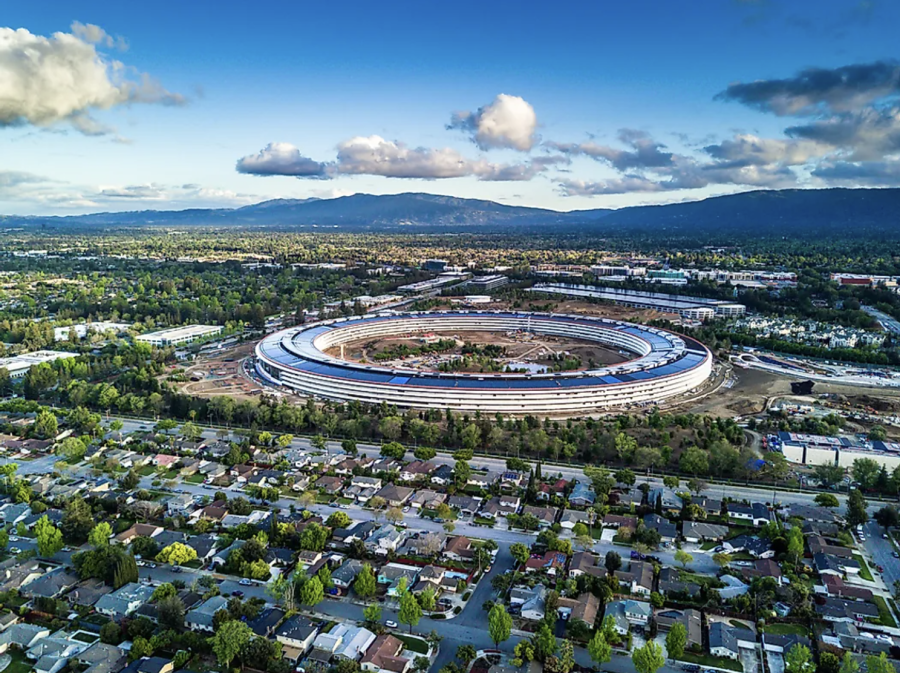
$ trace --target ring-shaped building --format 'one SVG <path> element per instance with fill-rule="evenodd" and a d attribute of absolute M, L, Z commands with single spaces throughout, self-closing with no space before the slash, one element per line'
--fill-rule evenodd
<path fill-rule="evenodd" d="M 695 390 L 707 380 L 712 370 L 712 354 L 703 344 L 693 339 L 664 330 L 605 318 L 545 313 L 502 311 L 444 311 L 436 312 L 382 313 L 329 320 L 287 329 L 265 337 L 256 347 L 256 370 L 266 381 L 321 399 L 393 404 L 402 407 L 447 409 L 509 414 L 576 414 L 642 403 L 656 403 Z M 477 331 L 492 332 L 522 332 L 594 342 L 608 348 L 633 354 L 632 360 L 579 371 L 536 373 L 448 373 L 347 361 L 325 353 L 329 349 L 366 339 Z"/>

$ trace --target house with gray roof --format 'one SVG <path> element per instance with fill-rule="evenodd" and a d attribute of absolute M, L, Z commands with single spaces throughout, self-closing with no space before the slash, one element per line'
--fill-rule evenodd
<path fill-rule="evenodd" d="M 112 593 L 104 596 L 95 604 L 95 609 L 102 614 L 115 618 L 128 616 L 142 605 L 150 600 L 154 591 L 154 587 L 147 585 L 135 583 L 128 583 Z"/>
<path fill-rule="evenodd" d="M 185 618 L 185 625 L 192 630 L 198 630 L 211 633 L 213 632 L 213 617 L 216 611 L 226 608 L 228 600 L 225 596 L 215 596 L 210 598 L 192 610 L 188 612 Z"/>

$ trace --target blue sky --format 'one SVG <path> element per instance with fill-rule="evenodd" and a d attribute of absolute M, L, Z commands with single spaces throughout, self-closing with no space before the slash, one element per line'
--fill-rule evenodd
<path fill-rule="evenodd" d="M 152 9 L 132 3 L 19 2 L 4 8 L 0 36 L 0 213 L 27 214 L 242 205 L 264 199 L 421 191 L 566 210 L 688 200 L 755 188 L 900 185 L 900 124 L 896 26 L 900 25 L 900 4 L 881 1 L 693 0 L 687 3 L 659 2 L 538 4 L 466 2 L 448 3 L 154 3 Z"/>

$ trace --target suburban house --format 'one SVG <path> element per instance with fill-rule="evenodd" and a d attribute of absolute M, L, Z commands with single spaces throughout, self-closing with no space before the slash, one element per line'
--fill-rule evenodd
<path fill-rule="evenodd" d="M 643 519 L 644 526 L 648 529 L 658 531 L 661 541 L 671 543 L 675 541 L 678 535 L 677 528 L 674 523 L 663 517 L 657 514 L 646 514 Z"/>
<path fill-rule="evenodd" d="M 95 609 L 102 614 L 115 618 L 127 616 L 149 601 L 154 591 L 154 587 L 147 585 L 132 582 L 111 593 L 104 596 L 95 604 Z"/>
<path fill-rule="evenodd" d="M 601 558 L 588 551 L 579 551 L 574 554 L 569 565 L 568 576 L 571 578 L 576 578 L 582 575 L 587 574 L 597 577 L 601 577 L 607 574 L 606 568 L 598 564 Z"/>
<path fill-rule="evenodd" d="M 227 608 L 228 599 L 223 596 L 214 596 L 188 612 L 185 617 L 185 624 L 191 630 L 198 630 L 211 633 L 213 632 L 213 617 L 216 611 Z"/>
<path fill-rule="evenodd" d="M 740 649 L 746 649 L 755 650 L 756 646 L 755 637 L 752 641 L 746 638 L 755 636 L 753 631 L 737 628 L 720 621 L 716 621 L 709 624 L 709 650 L 711 655 L 736 660 L 740 660 Z"/>
<path fill-rule="evenodd" d="M 654 573 L 652 564 L 644 561 L 631 561 L 628 570 L 619 570 L 614 573 L 616 577 L 622 585 L 627 587 L 630 592 L 636 594 L 649 595 L 653 590 Z"/>
<path fill-rule="evenodd" d="M 745 551 L 756 558 L 772 558 L 775 553 L 768 540 L 755 536 L 744 534 L 728 540 L 723 541 L 723 545 L 728 553 L 737 553 Z"/>
<path fill-rule="evenodd" d="M 582 593 L 576 598 L 559 598 L 557 608 L 560 615 L 567 616 L 570 622 L 578 620 L 584 622 L 591 628 L 596 622 L 600 607 L 600 602 L 597 596 L 591 593 Z"/>
<path fill-rule="evenodd" d="M 349 659 L 358 661 L 360 657 L 364 654 L 376 639 L 375 634 L 365 628 L 349 625 L 345 623 L 340 623 L 327 633 L 321 633 L 317 635 L 313 643 L 313 648 L 330 653 L 337 658 Z"/>
<path fill-rule="evenodd" d="M 360 666 L 362 670 L 377 673 L 405 673 L 412 663 L 409 659 L 400 656 L 404 649 L 404 643 L 394 636 L 387 634 L 382 634 L 376 638 L 360 660 Z"/>
<path fill-rule="evenodd" d="M 443 551 L 443 556 L 450 560 L 463 561 L 471 559 L 474 553 L 474 548 L 469 538 L 461 535 L 457 535 L 447 540 L 446 546 Z"/>
<path fill-rule="evenodd" d="M 413 489 L 392 484 L 388 484 L 375 494 L 384 499 L 388 506 L 393 507 L 402 507 L 411 498 L 414 493 Z"/>
<path fill-rule="evenodd" d="M 568 509 L 562 512 L 560 520 L 560 525 L 563 529 L 572 530 L 576 524 L 581 523 L 587 526 L 590 524 L 590 517 L 589 512 L 577 510 Z"/>
<path fill-rule="evenodd" d="M 707 523 L 706 522 L 684 521 L 682 529 L 682 535 L 686 542 L 693 543 L 701 543 L 705 541 L 720 541 L 727 535 L 729 530 L 727 526 Z"/>
<path fill-rule="evenodd" d="M 555 509 L 548 507 L 539 507 L 526 505 L 522 509 L 521 515 L 530 515 L 534 516 L 538 519 L 540 528 L 547 528 L 551 526 L 555 523 L 557 511 Z"/>
<path fill-rule="evenodd" d="M 581 482 L 576 482 L 568 498 L 569 505 L 576 507 L 590 507 L 595 503 L 596 496 L 592 488 Z"/>
<path fill-rule="evenodd" d="M 686 627 L 687 637 L 686 647 L 702 647 L 702 615 L 700 611 L 692 608 L 683 610 L 671 609 L 665 609 L 656 612 L 655 617 L 659 629 L 663 631 L 668 631 L 676 622 L 680 622 Z"/>
<path fill-rule="evenodd" d="M 318 627 L 307 618 L 299 614 L 291 617 L 282 624 L 275 632 L 275 639 L 282 644 L 283 655 L 295 662 L 306 653 L 312 645 L 318 631 Z"/>
<path fill-rule="evenodd" d="M 525 566 L 526 572 L 531 572 L 542 571 L 552 576 L 561 573 L 565 567 L 566 563 L 566 555 L 560 552 L 549 551 L 542 555 L 533 555 L 526 561 Z"/>

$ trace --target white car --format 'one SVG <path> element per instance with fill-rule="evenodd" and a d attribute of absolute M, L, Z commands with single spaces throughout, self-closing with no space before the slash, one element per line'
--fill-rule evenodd
<path fill-rule="evenodd" d="M 386 626 L 390 628 L 397 628 L 398 626 L 397 622 L 396 622 L 392 620 L 387 620 L 385 623 Z"/>
<path fill-rule="evenodd" d="M 239 581 L 239 584 L 243 586 L 248 586 L 252 585 L 252 581 L 248 578 L 244 578 Z"/>

